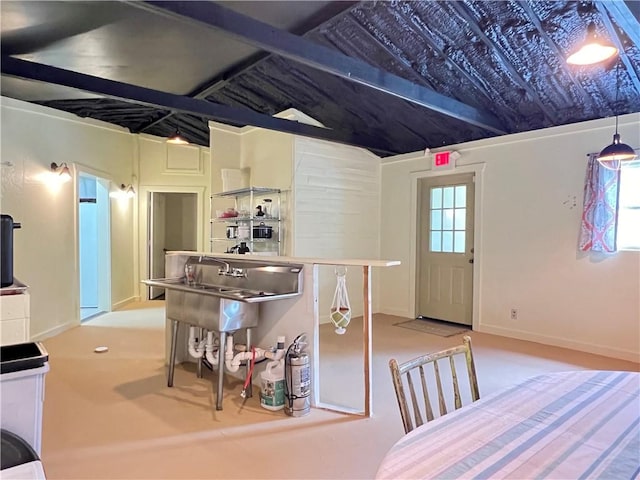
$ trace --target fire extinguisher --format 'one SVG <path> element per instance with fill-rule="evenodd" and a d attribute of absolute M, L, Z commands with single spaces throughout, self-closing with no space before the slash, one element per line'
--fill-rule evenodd
<path fill-rule="evenodd" d="M 285 414 L 296 417 L 304 416 L 310 413 L 310 396 L 311 376 L 309 356 L 303 349 L 306 345 L 306 335 L 303 333 L 294 339 L 293 343 L 288 348 L 285 357 Z"/>

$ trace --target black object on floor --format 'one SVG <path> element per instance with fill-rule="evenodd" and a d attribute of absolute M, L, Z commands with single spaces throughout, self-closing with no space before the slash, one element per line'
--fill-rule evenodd
<path fill-rule="evenodd" d="M 0 432 L 0 469 L 3 470 L 34 461 L 40 460 L 38 456 L 31 446 L 22 438 L 6 430 L 2 429 Z"/>

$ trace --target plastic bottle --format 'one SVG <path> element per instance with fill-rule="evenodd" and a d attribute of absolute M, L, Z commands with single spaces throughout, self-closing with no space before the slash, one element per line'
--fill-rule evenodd
<path fill-rule="evenodd" d="M 269 410 L 275 411 L 283 409 L 285 404 L 284 365 L 284 359 L 280 360 L 268 362 L 265 370 L 261 374 L 261 385 L 260 402 L 262 407 Z"/>

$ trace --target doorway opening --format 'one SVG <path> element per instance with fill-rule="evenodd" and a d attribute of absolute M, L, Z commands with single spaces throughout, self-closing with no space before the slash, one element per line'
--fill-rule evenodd
<path fill-rule="evenodd" d="M 459 174 L 421 178 L 418 182 L 417 246 L 416 257 L 417 274 L 416 279 L 416 304 L 417 318 L 472 326 L 473 321 L 474 233 L 475 190 L 474 173 Z"/>
<path fill-rule="evenodd" d="M 84 321 L 99 314 L 110 311 L 111 301 L 110 256 L 110 224 L 109 181 L 81 171 L 78 178 L 78 228 L 80 307 L 80 320 Z"/>
<path fill-rule="evenodd" d="M 148 193 L 148 278 L 165 278 L 165 255 L 167 251 L 196 251 L 198 235 L 198 195 L 193 193 L 159 192 L 153 191 Z M 155 287 L 148 287 L 148 300 L 164 300 L 164 289 Z"/>

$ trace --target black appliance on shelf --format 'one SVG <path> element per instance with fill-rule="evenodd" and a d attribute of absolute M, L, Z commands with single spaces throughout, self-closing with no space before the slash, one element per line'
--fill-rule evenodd
<path fill-rule="evenodd" d="M 6 287 L 11 285 L 14 283 L 13 272 L 13 230 L 21 227 L 20 223 L 14 222 L 13 218 L 9 215 L 1 214 L 0 219 L 0 277 L 1 287 Z"/>

